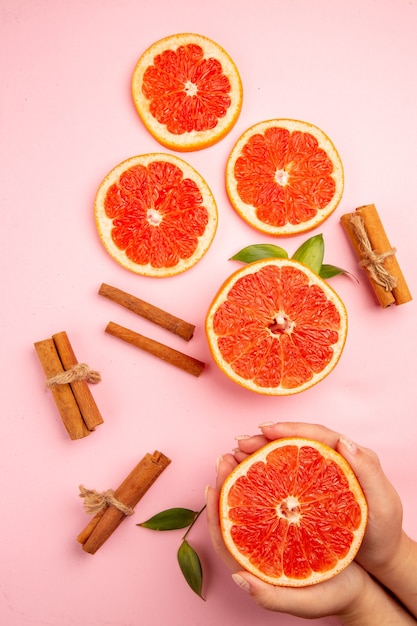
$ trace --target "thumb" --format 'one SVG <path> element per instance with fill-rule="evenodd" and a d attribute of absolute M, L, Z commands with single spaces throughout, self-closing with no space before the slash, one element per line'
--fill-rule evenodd
<path fill-rule="evenodd" d="M 328 605 L 328 600 L 325 594 L 319 592 L 319 585 L 315 585 L 301 588 L 278 586 L 271 585 L 263 581 L 246 571 L 240 571 L 231 575 L 234 581 L 241 589 L 247 592 L 258 605 L 266 610 L 289 614 L 300 617 L 311 619 L 322 616 L 323 606 L 323 599 L 325 611 Z M 327 583 L 322 583 L 322 587 Z"/>
<path fill-rule="evenodd" d="M 240 588 L 248 593 L 260 607 L 270 610 L 279 610 L 273 598 L 275 589 L 273 586 L 269 585 L 246 571 L 241 571 L 232 574 L 232 579 Z"/>
<path fill-rule="evenodd" d="M 344 457 L 351 467 L 357 478 L 365 494 L 368 504 L 375 504 L 384 498 L 392 498 L 396 499 L 397 494 L 393 486 L 388 479 L 383 470 L 378 457 L 373 451 L 356 444 L 345 436 L 341 436 L 337 444 L 336 449 Z"/>

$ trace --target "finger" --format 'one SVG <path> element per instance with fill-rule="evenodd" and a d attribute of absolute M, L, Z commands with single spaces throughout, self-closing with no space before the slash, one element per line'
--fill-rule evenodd
<path fill-rule="evenodd" d="M 311 618 L 316 617 L 316 608 L 318 617 L 320 612 L 315 595 L 317 590 L 311 587 L 297 588 L 273 586 L 261 580 L 244 570 L 241 570 L 232 574 L 233 581 L 242 589 L 248 593 L 259 606 L 267 610 L 290 614 L 295 616 Z"/>
<path fill-rule="evenodd" d="M 219 513 L 218 509 L 219 503 L 219 495 L 217 491 L 212 486 L 208 486 L 206 490 L 206 515 L 210 536 L 214 545 L 217 545 L 220 530 Z"/>
<path fill-rule="evenodd" d="M 217 459 L 217 464 L 216 487 L 219 491 L 226 478 L 234 469 L 238 464 L 235 458 L 232 454 L 225 454 Z"/>
<path fill-rule="evenodd" d="M 248 457 L 249 455 L 248 453 L 242 452 L 239 448 L 235 448 L 233 451 L 234 457 L 238 464 L 239 463 L 240 463 Z"/>
<path fill-rule="evenodd" d="M 240 568 L 224 544 L 221 532 L 219 516 L 219 495 L 218 491 L 209 486 L 206 491 L 206 517 L 210 538 L 214 549 L 216 553 L 233 572 Z"/>
<path fill-rule="evenodd" d="M 387 479 L 383 471 L 378 458 L 375 453 L 355 443 L 344 435 L 341 435 L 336 446 L 337 451 L 346 459 L 357 477 L 364 491 L 370 492 L 375 489 L 377 483 L 376 491 L 380 493 L 381 484 L 386 484 Z"/>
<path fill-rule="evenodd" d="M 247 455 L 251 454 L 269 442 L 269 439 L 263 435 L 256 435 L 250 436 L 245 435 L 241 436 L 238 436 L 235 438 L 237 442 L 239 451 Z"/>
<path fill-rule="evenodd" d="M 309 619 L 313 619 L 338 612 L 344 604 L 349 603 L 350 596 L 355 597 L 363 591 L 365 577 L 368 575 L 356 563 L 352 563 L 348 568 L 333 578 L 319 584 L 300 587 L 287 587 L 270 585 L 244 570 L 240 570 L 232 575 L 234 582 L 249 594 L 258 605 L 266 609 Z"/>
<path fill-rule="evenodd" d="M 400 499 L 395 489 L 385 474 L 383 470 L 378 457 L 373 451 L 358 445 L 344 436 L 341 436 L 337 445 L 337 451 L 344 457 L 351 467 L 361 485 L 367 500 L 374 513 L 378 513 L 378 506 L 384 507 L 388 501 L 391 502 L 391 508 L 393 508 L 392 503 Z"/>
<path fill-rule="evenodd" d="M 236 440 L 238 444 L 238 448 L 234 450 L 235 459 L 240 463 L 249 455 L 255 452 L 263 446 L 273 440 L 288 437 L 301 437 L 322 442 L 330 447 L 335 448 L 339 439 L 340 434 L 325 427 L 317 424 L 312 424 L 288 422 L 280 423 L 266 423 L 258 427 L 262 430 L 262 435 L 255 435 L 251 436 L 245 435 L 237 436 Z"/>
<path fill-rule="evenodd" d="M 261 424 L 259 427 L 264 435 L 269 441 L 281 438 L 292 437 L 300 437 L 313 440 L 318 441 L 335 449 L 341 434 L 322 425 L 296 422 L 278 422 L 274 423 Z"/>

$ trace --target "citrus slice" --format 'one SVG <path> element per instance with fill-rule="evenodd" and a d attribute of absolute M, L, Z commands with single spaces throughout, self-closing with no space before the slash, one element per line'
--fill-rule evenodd
<path fill-rule="evenodd" d="M 342 197 L 344 182 L 343 166 L 336 148 L 322 130 L 309 123 L 288 119 L 276 119 L 258 123 L 244 132 L 235 145 L 229 157 L 226 169 L 226 188 L 232 205 L 242 218 L 259 231 L 278 236 L 287 236 L 311 230 L 325 220 L 336 208 Z"/>
<path fill-rule="evenodd" d="M 347 314 L 344 304 L 334 290 L 314 272 L 304 265 L 294 260 L 277 258 L 256 261 L 238 270 L 227 279 L 220 289 L 209 309 L 206 319 L 206 332 L 210 349 L 216 363 L 229 378 L 250 390 L 267 395 L 290 395 L 306 390 L 320 381 L 332 371 L 341 356 L 347 333 Z"/>
<path fill-rule="evenodd" d="M 156 42 L 147 49 L 138 60 L 132 79 L 132 94 L 137 111 L 145 126 L 158 142 L 171 149 L 181 151 L 191 151 L 201 149 L 216 143 L 229 132 L 237 120 L 242 106 L 242 84 L 236 65 L 223 48 L 213 41 L 201 35 L 190 33 L 183 33 L 170 36 Z"/>
<path fill-rule="evenodd" d="M 220 493 L 220 519 L 222 534 L 227 548 L 241 566 L 261 579 L 274 585 L 299 587 L 318 583 L 331 578 L 343 570 L 355 557 L 362 541 L 367 521 L 367 504 L 361 488 L 351 468 L 342 456 L 334 450 L 321 443 L 302 438 L 291 438 L 272 441 L 241 462 L 225 480 Z"/>
<path fill-rule="evenodd" d="M 198 172 L 183 160 L 173 155 L 155 153 L 131 157 L 113 168 L 99 186 L 95 201 L 95 216 L 99 235 L 109 254 L 125 268 L 146 276 L 163 277 L 181 273 L 195 265 L 207 251 L 214 237 L 217 226 L 217 206 L 208 185 Z"/>

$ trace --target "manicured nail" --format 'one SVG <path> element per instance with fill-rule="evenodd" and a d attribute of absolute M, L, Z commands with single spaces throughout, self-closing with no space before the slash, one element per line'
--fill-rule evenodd
<path fill-rule="evenodd" d="M 273 426 L 274 424 L 274 422 L 270 421 L 269 422 L 265 422 L 260 424 L 260 425 L 257 427 L 261 429 L 265 427 Z"/>
<path fill-rule="evenodd" d="M 248 439 L 251 437 L 248 435 L 239 435 L 234 438 L 236 441 Z"/>
<path fill-rule="evenodd" d="M 216 475 L 218 472 L 220 463 L 223 461 L 223 456 L 219 456 L 216 461 Z"/>
<path fill-rule="evenodd" d="M 239 587 L 247 592 L 250 592 L 250 588 L 251 589 L 249 584 L 243 577 L 238 574 L 232 574 L 232 578 L 234 581 Z"/>
<path fill-rule="evenodd" d="M 207 501 L 207 497 L 209 489 L 210 489 L 210 485 L 206 485 L 204 495 L 204 499 L 205 503 Z"/>
<path fill-rule="evenodd" d="M 340 442 L 345 449 L 351 454 L 355 454 L 357 451 L 357 447 L 355 443 L 349 438 L 345 436 L 342 435 L 339 439 Z"/>

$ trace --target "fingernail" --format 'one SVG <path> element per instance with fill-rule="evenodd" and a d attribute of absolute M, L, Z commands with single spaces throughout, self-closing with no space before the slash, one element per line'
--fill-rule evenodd
<path fill-rule="evenodd" d="M 219 456 L 216 461 L 216 475 L 218 472 L 219 466 L 220 464 L 223 460 L 223 456 Z"/>
<path fill-rule="evenodd" d="M 268 422 L 266 422 L 259 424 L 258 428 L 263 429 L 261 428 L 272 426 L 274 425 L 274 422 L 270 421 Z"/>
<path fill-rule="evenodd" d="M 345 449 L 351 454 L 355 454 L 357 451 L 357 447 L 355 443 L 349 438 L 343 435 L 339 438 L 340 442 Z"/>
<path fill-rule="evenodd" d="M 251 437 L 248 435 L 239 435 L 234 438 L 236 441 L 248 439 Z"/>
<path fill-rule="evenodd" d="M 205 503 L 207 501 L 207 497 L 209 489 L 210 489 L 210 485 L 206 485 L 204 495 L 204 499 Z"/>
<path fill-rule="evenodd" d="M 238 574 L 232 574 L 232 578 L 233 580 L 239 587 L 249 593 L 251 588 L 249 584 L 243 577 Z"/>

